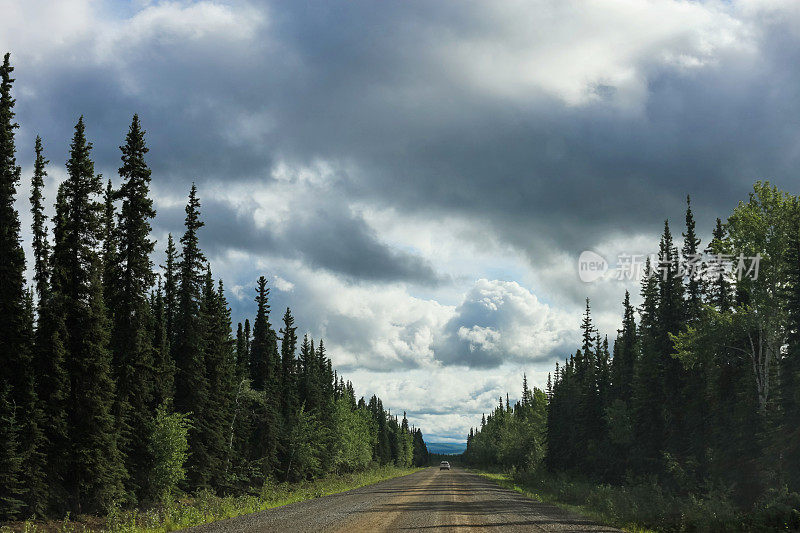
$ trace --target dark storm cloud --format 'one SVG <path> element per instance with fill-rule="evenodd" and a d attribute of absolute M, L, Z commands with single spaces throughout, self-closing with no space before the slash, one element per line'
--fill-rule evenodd
<path fill-rule="evenodd" d="M 796 140 L 800 135 L 798 87 L 793 50 L 798 49 L 796 36 L 781 27 L 768 29 L 763 45 L 764 60 L 740 69 L 738 57 L 722 57 L 718 64 L 683 73 L 670 66 L 642 64 L 648 82 L 644 112 L 626 114 L 604 100 L 584 106 L 568 106 L 552 97 L 540 96 L 522 104 L 483 96 L 460 84 L 444 69 L 437 70 L 432 53 L 445 35 L 486 32 L 485 23 L 470 15 L 469 9 L 450 10 L 446 21 L 435 8 L 432 14 L 405 9 L 370 10 L 356 3 L 320 11 L 317 5 L 287 16 L 298 52 L 314 81 L 303 87 L 302 97 L 279 108 L 279 121 L 293 132 L 284 138 L 284 150 L 305 154 L 322 152 L 331 157 L 357 157 L 364 173 L 357 178 L 361 193 L 376 201 L 435 216 L 444 210 L 470 215 L 492 225 L 499 233 L 525 249 L 535 240 L 572 250 L 582 250 L 608 232 L 657 231 L 665 217 L 681 218 L 685 194 L 692 194 L 701 223 L 709 227 L 713 218 L 729 211 L 757 178 L 768 177 L 789 187 L 798 159 Z"/>
<path fill-rule="evenodd" d="M 319 206 L 309 205 L 304 213 L 289 223 L 288 227 L 276 232 L 270 226 L 258 227 L 252 216 L 255 206 L 237 208 L 226 202 L 211 199 L 201 201 L 201 218 L 208 221 L 200 234 L 201 242 L 208 255 L 223 255 L 229 250 L 241 250 L 252 254 L 303 260 L 304 264 L 343 275 L 353 280 L 379 281 L 384 282 L 403 281 L 432 286 L 445 280 L 438 276 L 427 260 L 418 256 L 392 249 L 380 241 L 374 231 L 358 216 L 323 204 Z M 160 209 L 156 220 L 157 228 L 172 232 L 176 237 L 180 235 L 185 213 L 181 206 Z"/>
<path fill-rule="evenodd" d="M 24 127 L 21 147 L 32 145 L 32 135 L 42 133 L 53 162 L 61 165 L 76 115 L 85 113 L 99 169 L 112 174 L 118 166 L 118 150 L 132 113 L 139 112 L 148 131 L 155 188 L 167 192 L 184 191 L 192 179 L 201 184 L 232 184 L 254 179 L 269 180 L 277 160 L 303 163 L 319 159 L 351 163 L 351 169 L 338 185 L 341 196 L 313 198 L 318 214 L 279 238 L 233 213 L 207 230 L 208 246 L 272 250 L 352 277 L 373 280 L 435 280 L 436 274 L 423 260 L 382 245 L 361 219 L 340 214 L 333 202 L 359 201 L 433 218 L 450 213 L 468 216 L 526 252 L 538 264 L 552 248 L 579 252 L 610 233 L 657 232 L 665 216 L 680 220 L 685 194 L 692 194 L 701 227 L 710 227 L 713 217 L 725 215 L 755 179 L 765 177 L 792 189 L 800 134 L 800 80 L 796 68 L 799 46 L 789 20 L 764 27 L 756 60 L 725 53 L 708 65 L 684 71 L 646 57 L 633 66 L 646 79 L 641 111 L 629 112 L 617 105 L 624 94 L 611 84 L 598 84 L 596 100 L 573 106 L 542 90 L 522 99 L 487 93 L 466 82 L 448 59 L 449 47 L 467 39 L 485 39 L 488 44 L 503 41 L 504 22 L 480 4 L 233 2 L 230 11 L 257 10 L 265 21 L 252 27 L 247 37 L 211 32 L 207 38 L 172 38 L 156 33 L 147 38 L 115 41 L 108 57 L 97 59 L 89 38 L 55 57 L 25 63 L 26 51 L 21 51 L 17 74 L 20 85 L 19 118 Z"/>

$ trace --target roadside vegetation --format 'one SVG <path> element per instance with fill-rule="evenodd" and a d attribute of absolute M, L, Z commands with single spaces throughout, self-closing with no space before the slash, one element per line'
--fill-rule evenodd
<path fill-rule="evenodd" d="M 492 480 L 504 487 L 522 493 L 531 498 L 582 514 L 599 522 L 633 532 L 664 531 L 702 531 L 715 532 L 744 531 L 797 531 L 797 522 L 791 522 L 792 513 L 796 517 L 800 499 L 797 495 L 783 491 L 771 491 L 750 509 L 742 510 L 734 505 L 727 494 L 718 492 L 699 496 L 677 494 L 666 491 L 656 482 L 613 485 L 578 479 L 568 475 L 539 472 L 477 472 L 482 476 Z"/>
<path fill-rule="evenodd" d="M 30 521 L 11 523 L 0 527 L 0 533 L 21 532 L 34 533 L 59 532 L 158 533 L 172 531 L 265 510 L 280 506 L 342 492 L 417 472 L 420 468 L 402 468 L 391 466 L 376 466 L 360 472 L 341 475 L 331 475 L 318 479 L 293 483 L 268 482 L 256 493 L 234 496 L 218 496 L 208 490 L 199 492 L 191 497 L 182 495 L 149 509 L 135 510 L 114 509 L 106 518 L 87 516 L 57 521 Z"/>
<path fill-rule="evenodd" d="M 470 432 L 463 461 L 470 466 L 507 472 L 514 483 L 543 498 L 588 509 L 612 523 L 670 531 L 757 531 L 800 530 L 800 241 L 800 198 L 758 181 L 748 199 L 739 203 L 725 222 L 717 218 L 711 242 L 702 249 L 688 198 L 682 244 L 677 243 L 666 220 L 656 256 L 642 264 L 641 305 L 635 310 L 627 290 L 622 301 L 622 326 L 612 343 L 595 328 L 588 299 L 581 324 L 582 345 L 548 376 L 546 390 L 529 390 L 524 376 L 522 398 L 512 405 L 507 397 Z"/>

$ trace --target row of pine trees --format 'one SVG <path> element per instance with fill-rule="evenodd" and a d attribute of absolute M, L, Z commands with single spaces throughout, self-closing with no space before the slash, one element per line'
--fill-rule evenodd
<path fill-rule="evenodd" d="M 547 399 L 544 392 L 537 387 L 532 390 L 528 387 L 527 378 L 523 376 L 522 398 L 511 406 L 507 393 L 504 407 L 503 399 L 499 398 L 498 406 L 487 416 L 482 417 L 480 428 L 471 428 L 467 440 L 467 445 L 461 459 L 468 464 L 483 467 L 499 467 L 521 471 L 533 470 L 542 460 L 546 451 L 546 436 L 545 431 L 547 416 Z"/>
<path fill-rule="evenodd" d="M 544 398 L 547 421 L 529 436 L 528 448 L 550 470 L 608 483 L 656 480 L 664 488 L 678 494 L 703 494 L 715 486 L 730 496 L 733 502 L 745 508 L 771 490 L 800 492 L 800 270 L 800 199 L 759 181 L 747 201 L 739 204 L 725 223 L 717 219 L 711 242 L 703 249 L 696 232 L 694 216 L 688 198 L 682 242 L 677 244 L 666 221 L 656 264 L 647 263 L 641 285 L 642 304 L 634 310 L 627 290 L 622 304 L 622 324 L 610 350 L 607 336 L 601 336 L 593 323 L 588 298 L 581 325 L 582 345 L 549 376 Z M 497 431 L 518 415 L 501 406 L 470 437 L 466 458 L 474 463 L 530 468 L 532 461 L 516 462 L 503 453 L 507 437 Z M 702 277 L 689 276 L 693 269 L 688 263 L 702 251 L 706 260 L 724 255 L 732 260 L 726 268 L 706 268 Z M 738 255 L 760 257 L 757 277 L 750 269 L 752 261 L 739 262 Z"/>
<path fill-rule="evenodd" d="M 31 189 L 33 264 L 32 288 L 25 283 L 26 262 L 15 198 L 22 171 L 16 161 L 12 67 L 7 53 L 0 69 L 0 353 L 3 368 L 0 380 L 0 520 L 105 511 L 114 506 L 143 505 L 171 495 L 176 490 L 208 489 L 227 494 L 246 491 L 269 480 L 293 481 L 363 469 L 373 464 L 406 466 L 428 464 L 427 450 L 420 431 L 385 411 L 379 398 L 357 400 L 353 386 L 335 374 L 321 339 L 317 344 L 306 335 L 299 342 L 294 318 L 288 307 L 276 327 L 271 322 L 268 281 L 260 276 L 255 287 L 257 314 L 232 333 L 230 312 L 221 280 L 215 280 L 198 241 L 203 222 L 196 187 L 192 186 L 186 208 L 185 229 L 178 245 L 169 235 L 162 274 L 156 274 L 151 258 L 156 243 L 150 236 L 155 209 L 150 195 L 151 172 L 145 158 L 148 151 L 139 118 L 135 114 L 121 150 L 118 187 L 96 175 L 82 117 L 78 120 L 70 147 L 66 180 L 59 184 L 52 221 L 45 214 L 43 193 L 48 165 L 41 139 L 37 137 Z"/>

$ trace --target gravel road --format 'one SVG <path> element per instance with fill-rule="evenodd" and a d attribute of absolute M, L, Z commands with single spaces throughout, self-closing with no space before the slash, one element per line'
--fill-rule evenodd
<path fill-rule="evenodd" d="M 208 524 L 189 530 L 197 533 L 272 532 L 356 532 L 417 530 L 456 531 L 475 531 L 483 529 L 492 529 L 504 531 L 615 532 L 619 530 L 596 524 L 578 515 L 524 497 L 518 493 L 500 487 L 486 479 L 459 469 L 441 471 L 436 468 L 430 468 L 419 472 L 346 492 Z"/>

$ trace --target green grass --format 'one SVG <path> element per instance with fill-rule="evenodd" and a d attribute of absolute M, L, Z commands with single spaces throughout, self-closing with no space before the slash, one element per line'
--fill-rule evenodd
<path fill-rule="evenodd" d="M 559 475 L 537 472 L 512 474 L 475 472 L 503 486 L 519 492 L 531 498 L 582 514 L 598 522 L 632 532 L 665 531 L 702 531 L 706 532 L 757 531 L 797 531 L 800 527 L 800 495 L 782 490 L 769 491 L 749 510 L 738 509 L 731 501 L 728 494 L 722 490 L 710 490 L 704 495 L 672 495 L 654 482 L 619 486 L 595 483 Z"/>
<path fill-rule="evenodd" d="M 559 500 L 558 496 L 547 491 L 521 484 L 511 474 L 505 473 L 476 471 L 471 469 L 469 471 L 491 480 L 503 487 L 521 493 L 527 497 L 541 502 L 551 504 L 563 509 L 585 516 L 601 524 L 613 526 L 634 533 L 649 533 L 655 531 L 629 523 L 622 523 L 614 517 L 600 512 L 592 506 L 569 503 Z"/>
<path fill-rule="evenodd" d="M 267 483 L 257 495 L 219 497 L 210 492 L 202 492 L 191 498 L 180 499 L 165 506 L 145 510 L 117 511 L 102 520 L 87 517 L 77 521 L 24 522 L 0 527 L 0 533 L 12 532 L 37 533 L 75 533 L 94 532 L 123 533 L 162 533 L 225 519 L 341 492 L 376 483 L 388 479 L 410 474 L 422 469 L 414 468 L 380 467 L 356 473 L 337 476 L 330 476 L 302 483 Z"/>

